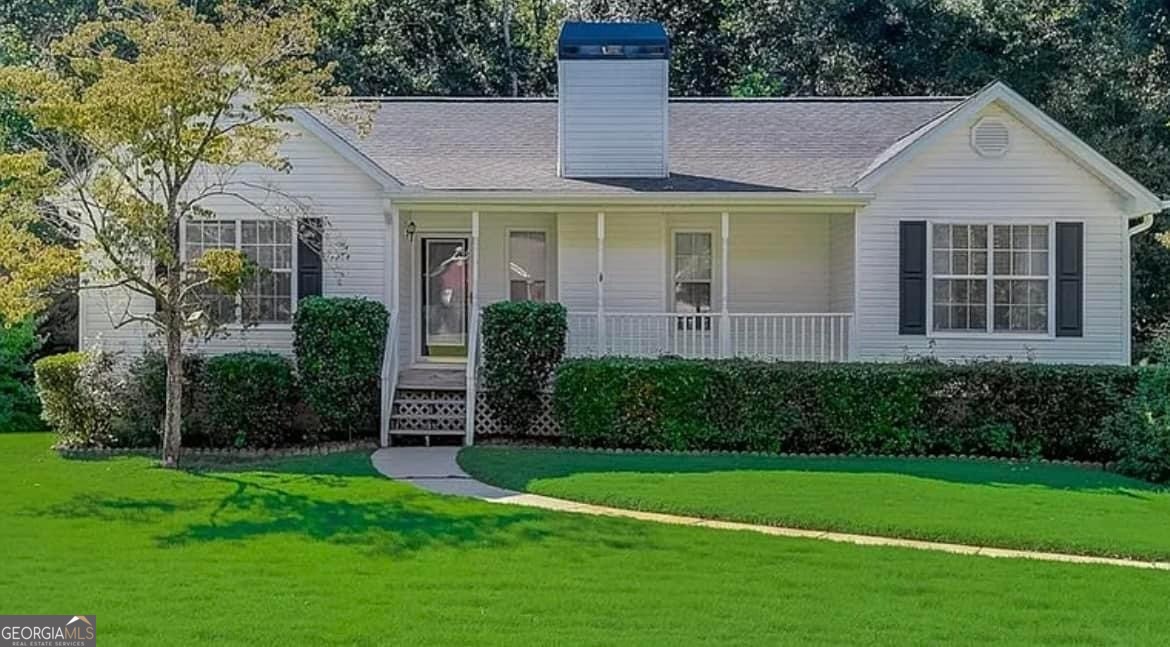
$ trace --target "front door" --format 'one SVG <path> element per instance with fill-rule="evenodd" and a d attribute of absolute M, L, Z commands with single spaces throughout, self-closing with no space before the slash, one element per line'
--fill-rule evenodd
<path fill-rule="evenodd" d="M 469 268 L 468 239 L 461 237 L 428 237 L 421 239 L 422 260 L 421 301 L 422 356 L 434 360 L 464 360 L 467 355 L 469 289 Z"/>

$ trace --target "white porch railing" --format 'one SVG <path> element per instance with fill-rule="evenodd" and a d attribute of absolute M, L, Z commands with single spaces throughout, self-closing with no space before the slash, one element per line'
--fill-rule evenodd
<path fill-rule="evenodd" d="M 741 357 L 774 360 L 827 362 L 848 360 L 852 329 L 852 313 L 731 313 L 725 318 L 720 313 L 692 314 L 664 313 L 606 313 L 599 318 L 597 312 L 570 312 L 568 316 L 568 336 L 566 342 L 566 354 L 571 357 L 598 356 L 656 357 L 670 355 L 692 358 Z M 598 326 L 603 326 L 604 333 L 599 335 Z"/>
<path fill-rule="evenodd" d="M 399 312 L 396 308 L 391 314 L 388 323 L 381 369 L 380 432 L 380 446 L 384 447 L 388 446 L 389 438 L 389 427 L 393 404 L 399 373 L 399 355 L 398 351 L 399 325 Z"/>

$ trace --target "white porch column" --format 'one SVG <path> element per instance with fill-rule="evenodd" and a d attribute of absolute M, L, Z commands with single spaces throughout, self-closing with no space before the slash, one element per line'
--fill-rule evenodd
<path fill-rule="evenodd" d="M 730 357 L 732 353 L 731 340 L 731 319 L 729 315 L 729 236 L 730 230 L 729 213 L 725 211 L 721 213 L 721 308 L 720 331 L 720 357 Z"/>
<path fill-rule="evenodd" d="M 598 271 L 597 280 L 597 356 L 606 355 L 605 309 L 604 304 L 604 263 L 605 241 L 605 212 L 597 212 L 597 267 Z"/>
<path fill-rule="evenodd" d="M 401 266 L 400 250 L 401 222 L 401 216 L 397 206 L 391 203 L 391 220 L 387 266 L 388 275 L 392 272 L 390 279 L 392 293 L 387 303 L 392 313 L 399 313 L 400 306 L 401 280 L 400 274 Z"/>
<path fill-rule="evenodd" d="M 388 223 L 384 238 L 386 246 L 384 258 L 384 304 L 390 312 L 391 323 L 399 316 L 399 237 L 400 218 L 397 206 L 391 201 L 387 200 L 385 204 L 388 219 Z M 381 384 L 379 435 L 380 447 L 389 446 L 389 427 L 395 393 L 397 362 L 395 357 L 398 351 L 398 327 L 392 324 L 388 326 L 384 350 Z"/>
<path fill-rule="evenodd" d="M 479 256 L 480 220 L 478 210 L 471 213 L 471 241 L 470 260 L 471 264 L 470 297 L 470 316 L 468 321 L 465 414 L 465 434 L 464 445 L 469 446 L 474 443 L 476 405 L 477 399 L 477 375 L 480 319 L 480 260 Z"/>

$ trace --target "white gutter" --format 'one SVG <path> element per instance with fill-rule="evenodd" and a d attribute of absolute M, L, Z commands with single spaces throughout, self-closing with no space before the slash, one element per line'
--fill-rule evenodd
<path fill-rule="evenodd" d="M 419 190 L 412 187 L 389 193 L 389 198 L 402 207 L 409 204 L 465 204 L 472 203 L 486 205 L 526 204 L 547 206 L 574 207 L 617 206 L 674 205 L 691 207 L 700 206 L 763 206 L 777 204 L 810 206 L 859 207 L 867 205 L 874 197 L 873 193 L 853 191 L 841 192 L 763 192 L 675 192 L 667 191 L 616 193 L 493 191 L 470 190 L 462 191 Z"/>

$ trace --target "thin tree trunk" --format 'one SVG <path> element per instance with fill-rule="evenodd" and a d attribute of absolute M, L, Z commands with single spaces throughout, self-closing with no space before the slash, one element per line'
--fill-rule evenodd
<path fill-rule="evenodd" d="M 182 402 L 183 388 L 182 330 L 175 316 L 171 314 L 166 337 L 166 359 L 167 367 L 165 413 L 162 447 L 162 466 L 169 468 L 177 468 L 179 464 L 181 445 Z"/>
<path fill-rule="evenodd" d="M 511 87 L 511 96 L 515 97 L 519 96 L 519 87 L 518 74 L 515 65 L 513 48 L 511 36 L 512 6 L 512 0 L 504 0 L 502 22 L 508 71 L 509 71 Z"/>

